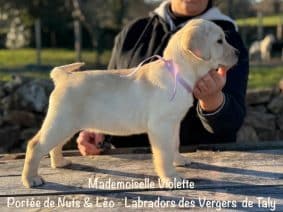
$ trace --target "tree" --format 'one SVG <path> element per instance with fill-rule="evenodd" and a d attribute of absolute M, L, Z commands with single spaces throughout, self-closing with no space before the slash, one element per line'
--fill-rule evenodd
<path fill-rule="evenodd" d="M 280 14 L 278 13 L 282 12 L 283 2 L 282 0 L 262 0 L 262 1 L 256 4 L 256 6 L 257 10 L 261 12 L 266 15 L 276 14 Z"/>
<path fill-rule="evenodd" d="M 79 21 L 81 23 L 83 30 L 83 37 L 91 42 L 86 43 L 100 53 L 105 50 L 105 47 L 110 48 L 114 35 L 119 32 L 126 23 L 140 16 L 146 15 L 156 6 L 151 1 L 145 4 L 145 0 L 62 0 L 8 0 L 0 0 L 0 9 L 7 11 L 7 9 L 17 11 L 23 18 L 25 24 L 31 27 L 34 23 L 34 19 L 40 19 L 42 24 L 43 42 L 43 46 L 58 46 L 58 43 L 73 39 L 73 23 L 74 19 Z M 111 40 L 111 42 L 104 41 L 106 38 Z"/>
<path fill-rule="evenodd" d="M 256 14 L 253 6 L 252 1 L 244 0 L 231 0 L 225 1 L 219 0 L 215 0 L 215 3 L 221 10 L 222 11 L 233 18 L 242 18 L 246 17 L 253 16 Z"/>
<path fill-rule="evenodd" d="M 33 26 L 35 19 L 40 18 L 43 27 L 42 31 L 49 36 L 44 36 L 45 42 L 49 43 L 53 46 L 57 46 L 57 38 L 66 32 L 66 28 L 70 27 L 69 23 L 72 19 L 71 13 L 72 9 L 71 5 L 69 0 L 64 1 L 60 0 L 54 0 L 50 1 L 46 0 L 10 0 L 8 1 L 4 0 L 0 0 L 0 8 L 5 10 L 6 12 L 10 13 L 10 11 L 17 11 L 17 16 L 22 20 L 25 25 L 29 27 Z M 48 37 L 49 40 L 45 39 Z"/>
<path fill-rule="evenodd" d="M 30 23 L 30 19 L 28 14 L 26 10 L 20 10 L 17 8 L 1 0 L 0 1 L 0 22 L 1 30 L 0 32 L 4 38 L 5 36 L 6 38 L 7 39 L 0 44 L 9 48 L 19 48 L 29 44 L 29 36 L 30 38 L 29 30 L 27 29 Z"/>
<path fill-rule="evenodd" d="M 104 39 L 106 31 L 113 30 L 116 34 L 122 28 L 124 24 L 140 15 L 144 15 L 148 13 L 152 7 L 152 4 L 147 4 L 142 0 L 135 0 L 137 1 L 128 0 L 72 0 L 73 6 L 73 17 L 81 22 L 84 28 L 87 30 L 91 37 L 93 47 L 97 53 L 97 63 L 101 62 L 100 61 L 100 57 L 105 48 L 105 42 L 101 41 Z"/>

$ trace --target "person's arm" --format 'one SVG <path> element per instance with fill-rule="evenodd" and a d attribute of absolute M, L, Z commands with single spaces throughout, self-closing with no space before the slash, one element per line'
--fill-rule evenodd
<path fill-rule="evenodd" d="M 114 46 L 113 47 L 110 60 L 107 68 L 109 70 L 113 69 L 117 69 L 117 64 L 118 58 L 120 54 L 121 48 L 121 36 L 119 33 L 115 38 Z"/>
<path fill-rule="evenodd" d="M 223 88 L 221 92 L 216 94 L 216 103 L 210 104 L 209 100 L 206 105 L 205 99 L 200 101 L 199 99 L 197 108 L 198 116 L 206 130 L 211 133 L 219 135 L 219 137 L 224 137 L 232 133 L 234 134 L 241 126 L 243 122 L 246 113 L 245 104 L 245 98 L 249 68 L 248 59 L 248 54 L 246 48 L 245 48 L 241 39 L 237 32 L 231 31 L 227 36 L 227 41 L 240 51 L 239 60 L 237 65 L 227 72 L 227 80 L 225 75 L 223 76 L 226 81 L 225 87 Z M 211 111 L 209 108 L 212 104 Z M 222 77 L 220 73 L 220 78 Z"/>
<path fill-rule="evenodd" d="M 149 16 L 144 18 L 139 18 L 134 20 L 125 26 L 115 38 L 114 46 L 113 47 L 111 57 L 108 66 L 108 70 L 113 69 L 122 69 L 131 68 L 136 66 L 146 57 L 145 53 L 135 55 L 135 53 L 141 51 L 139 50 L 136 51 L 137 46 L 142 46 L 140 43 L 143 37 L 145 37 L 149 33 L 150 35 L 151 28 L 147 26 L 153 20 Z M 152 56 L 151 54 L 148 56 Z M 150 28 L 150 30 L 147 29 Z"/>

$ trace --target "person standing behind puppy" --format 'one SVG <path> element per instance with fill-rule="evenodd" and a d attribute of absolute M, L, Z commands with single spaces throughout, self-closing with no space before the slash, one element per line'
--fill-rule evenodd
<path fill-rule="evenodd" d="M 157 54 L 161 55 L 168 42 L 170 37 L 190 20 L 196 18 L 201 18 L 213 21 L 223 29 L 226 35 L 227 41 L 239 51 L 239 63 L 228 72 L 224 69 L 212 70 L 197 82 L 193 90 L 194 100 L 194 106 L 190 108 L 182 122 L 180 133 L 180 139 L 181 145 L 212 143 L 235 142 L 237 131 L 241 126 L 246 113 L 245 104 L 245 98 L 249 68 L 248 59 L 248 53 L 237 31 L 237 27 L 232 19 L 222 14 L 213 4 L 212 0 L 170 0 L 164 1 L 147 17 L 138 19 L 123 28 L 121 32 L 117 35 L 108 69 L 119 69 L 136 67 L 145 59 Z M 86 131 L 82 131 L 77 139 L 78 148 L 82 155 L 100 154 L 103 150 L 101 147 L 105 137 L 104 135 Z M 112 136 L 111 142 L 115 147 L 148 146 L 148 140 L 146 135 L 136 135 L 125 137 Z M 115 104 L 112 109 L 115 110 Z"/>

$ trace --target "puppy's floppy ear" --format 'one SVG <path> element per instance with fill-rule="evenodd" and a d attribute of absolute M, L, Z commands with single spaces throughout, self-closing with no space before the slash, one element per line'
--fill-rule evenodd
<path fill-rule="evenodd" d="M 207 43 L 208 37 L 207 39 L 208 34 L 203 26 L 195 26 L 193 27 L 192 27 L 185 32 L 183 33 L 182 40 L 182 44 L 185 51 L 188 51 L 192 54 L 198 59 L 203 60 L 209 60 L 211 56 L 210 53 L 210 48 L 211 48 Z"/>

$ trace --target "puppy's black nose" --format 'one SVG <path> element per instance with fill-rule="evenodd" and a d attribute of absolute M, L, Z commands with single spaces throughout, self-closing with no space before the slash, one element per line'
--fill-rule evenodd
<path fill-rule="evenodd" d="M 238 58 L 240 55 L 240 51 L 236 49 L 235 52 L 235 54 Z"/>

